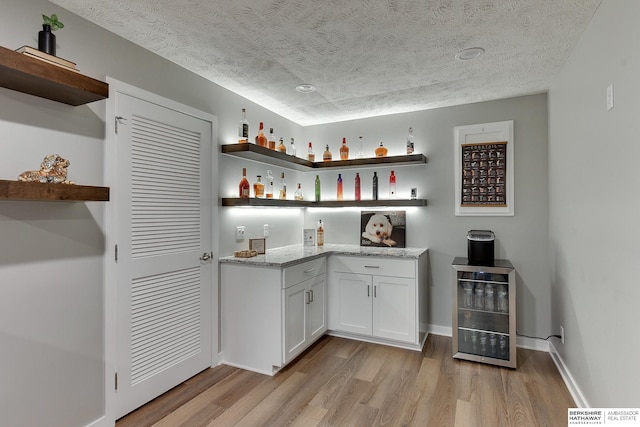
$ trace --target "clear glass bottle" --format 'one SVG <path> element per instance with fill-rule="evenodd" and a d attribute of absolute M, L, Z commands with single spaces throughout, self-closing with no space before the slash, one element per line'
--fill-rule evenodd
<path fill-rule="evenodd" d="M 315 155 L 313 151 L 312 142 L 309 142 L 308 145 L 307 161 L 314 162 L 315 160 Z"/>
<path fill-rule="evenodd" d="M 412 127 L 409 127 L 406 145 L 406 154 L 408 155 L 413 153 L 414 151 L 414 142 L 413 131 Z"/>
<path fill-rule="evenodd" d="M 304 200 L 303 191 L 301 187 L 301 183 L 299 183 L 298 182 L 296 191 L 294 193 L 294 200 L 299 201 L 300 201 Z"/>
<path fill-rule="evenodd" d="M 498 285 L 497 294 L 497 312 L 508 313 L 509 309 L 508 293 L 506 285 Z"/>
<path fill-rule="evenodd" d="M 267 199 L 272 199 L 273 197 L 274 183 L 274 179 L 272 175 L 272 171 L 271 170 L 267 170 L 267 174 L 265 179 L 266 181 L 266 186 L 265 195 Z"/>
<path fill-rule="evenodd" d="M 316 175 L 315 180 L 315 200 L 316 202 L 320 202 L 321 200 L 321 184 L 320 180 L 319 175 Z"/>
<path fill-rule="evenodd" d="M 488 282 L 485 286 L 485 310 L 490 311 L 495 311 L 495 307 L 494 290 L 493 284 L 489 283 Z"/>
<path fill-rule="evenodd" d="M 332 159 L 332 154 L 329 148 L 328 144 L 327 143 L 326 148 L 323 154 L 323 161 L 331 161 Z"/>
<path fill-rule="evenodd" d="M 346 137 L 343 137 L 342 141 L 342 145 L 340 147 L 339 152 L 340 156 L 340 160 L 348 160 L 349 156 L 349 147 L 347 146 Z"/>
<path fill-rule="evenodd" d="M 250 187 L 249 182 L 246 177 L 246 168 L 243 168 L 243 175 L 240 181 L 239 186 L 239 197 L 242 198 L 249 198 L 250 196 Z"/>
<path fill-rule="evenodd" d="M 360 159 L 365 157 L 364 154 L 364 138 L 363 136 L 359 136 L 358 139 L 359 146 L 359 150 L 356 155 L 356 159 Z"/>
<path fill-rule="evenodd" d="M 480 310 L 484 310 L 484 305 L 485 301 L 484 294 L 484 284 L 482 283 L 476 282 L 474 292 L 474 308 Z"/>
<path fill-rule="evenodd" d="M 338 174 L 337 185 L 337 199 L 338 201 L 342 201 L 343 199 L 343 180 L 341 174 Z"/>
<path fill-rule="evenodd" d="M 389 181 L 389 199 L 395 199 L 397 195 L 396 190 L 396 176 L 393 170 L 392 169 L 390 174 Z"/>
<path fill-rule="evenodd" d="M 256 140 L 257 141 L 257 145 L 267 148 L 268 146 L 267 138 L 264 134 L 264 127 L 263 122 L 259 122 L 259 127 L 258 134 Z"/>
<path fill-rule="evenodd" d="M 238 143 L 248 143 L 249 141 L 249 124 L 246 118 L 246 110 L 244 107 L 242 110 L 242 118 L 239 124 L 238 139 Z"/>
<path fill-rule="evenodd" d="M 287 196 L 287 191 L 286 186 L 285 175 L 283 171 L 281 174 L 281 180 L 279 188 L 279 199 L 282 200 L 286 200 Z"/>
<path fill-rule="evenodd" d="M 378 200 L 378 179 L 377 172 L 374 172 L 373 178 L 372 181 L 372 200 Z"/>
<path fill-rule="evenodd" d="M 263 182 L 261 180 L 261 175 L 257 175 L 257 181 L 253 184 L 254 192 L 254 196 L 257 198 L 264 198 L 264 194 L 265 186 Z"/>
<path fill-rule="evenodd" d="M 324 228 L 321 218 L 318 222 L 316 233 L 316 238 L 317 246 L 323 246 L 324 244 Z"/>
<path fill-rule="evenodd" d="M 296 156 L 296 148 L 294 142 L 294 138 L 292 137 L 288 148 L 287 153 L 288 154 L 292 156 Z"/>
<path fill-rule="evenodd" d="M 361 199 L 361 182 L 360 178 L 359 173 L 356 173 L 355 182 L 355 199 L 356 201 L 360 201 Z"/>
<path fill-rule="evenodd" d="M 274 150 L 276 150 L 277 146 L 276 142 L 273 128 L 270 128 L 270 130 L 267 144 L 269 149 Z"/>
<path fill-rule="evenodd" d="M 379 145 L 376 149 L 375 152 L 375 156 L 378 157 L 386 157 L 387 155 L 388 150 L 387 148 L 383 146 L 383 142 L 381 141 Z"/>
<path fill-rule="evenodd" d="M 279 140 L 279 143 L 277 147 L 277 151 L 282 153 L 286 153 L 287 151 L 287 149 L 285 145 L 284 144 L 282 136 Z"/>

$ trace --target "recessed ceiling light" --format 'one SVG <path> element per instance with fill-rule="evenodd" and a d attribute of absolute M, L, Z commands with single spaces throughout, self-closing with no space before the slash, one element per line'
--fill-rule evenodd
<path fill-rule="evenodd" d="M 465 49 L 456 54 L 455 58 L 459 60 L 471 60 L 476 58 L 482 55 L 485 51 L 483 48 L 478 47 L 475 47 L 471 48 Z"/>
<path fill-rule="evenodd" d="M 296 91 L 303 93 L 312 93 L 312 92 L 316 91 L 316 87 L 314 85 L 310 84 L 300 84 L 295 87 Z"/>

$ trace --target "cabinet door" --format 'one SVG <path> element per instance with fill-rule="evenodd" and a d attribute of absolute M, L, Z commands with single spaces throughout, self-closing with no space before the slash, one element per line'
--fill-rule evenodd
<path fill-rule="evenodd" d="M 310 302 L 307 306 L 307 338 L 309 343 L 314 341 L 322 335 L 327 329 L 327 316 L 326 293 L 326 275 L 322 275 L 310 280 L 308 288 Z"/>
<path fill-rule="evenodd" d="M 416 284 L 415 279 L 373 276 L 373 336 L 413 343 L 417 342 L 416 305 Z"/>
<path fill-rule="evenodd" d="M 288 362 L 300 352 L 305 345 L 307 336 L 306 316 L 308 296 L 306 282 L 303 282 L 284 290 L 284 336 L 284 363 Z"/>
<path fill-rule="evenodd" d="M 334 273 L 334 283 L 331 284 L 331 315 L 330 317 L 331 329 L 347 332 L 351 332 L 366 335 L 371 335 L 372 331 L 372 306 L 371 301 L 373 289 L 372 288 L 372 279 L 370 275 L 366 275 L 346 273 Z"/>

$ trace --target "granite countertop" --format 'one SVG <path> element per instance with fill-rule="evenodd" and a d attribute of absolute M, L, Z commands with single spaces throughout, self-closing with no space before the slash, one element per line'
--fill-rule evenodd
<path fill-rule="evenodd" d="M 287 267 L 331 254 L 346 255 L 369 256 L 387 257 L 411 259 L 417 259 L 429 250 L 426 248 L 394 248 L 372 247 L 363 247 L 356 245 L 332 244 L 326 244 L 322 247 L 314 246 L 304 246 L 301 244 L 297 244 L 271 249 L 267 249 L 266 254 L 257 256 L 250 258 L 241 258 L 232 256 L 228 256 L 219 258 L 219 263 L 232 263 L 248 265 L 279 267 Z"/>

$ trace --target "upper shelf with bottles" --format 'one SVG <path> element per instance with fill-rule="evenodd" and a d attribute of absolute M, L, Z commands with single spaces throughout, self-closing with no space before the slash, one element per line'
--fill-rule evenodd
<path fill-rule="evenodd" d="M 269 163 L 281 167 L 302 171 L 311 169 L 359 167 L 372 166 L 422 164 L 427 163 L 427 157 L 422 154 L 414 154 L 383 157 L 360 158 L 356 159 L 323 161 L 314 162 L 291 155 L 254 144 L 250 143 L 240 143 L 236 144 L 221 145 L 221 153 L 261 162 Z"/>

